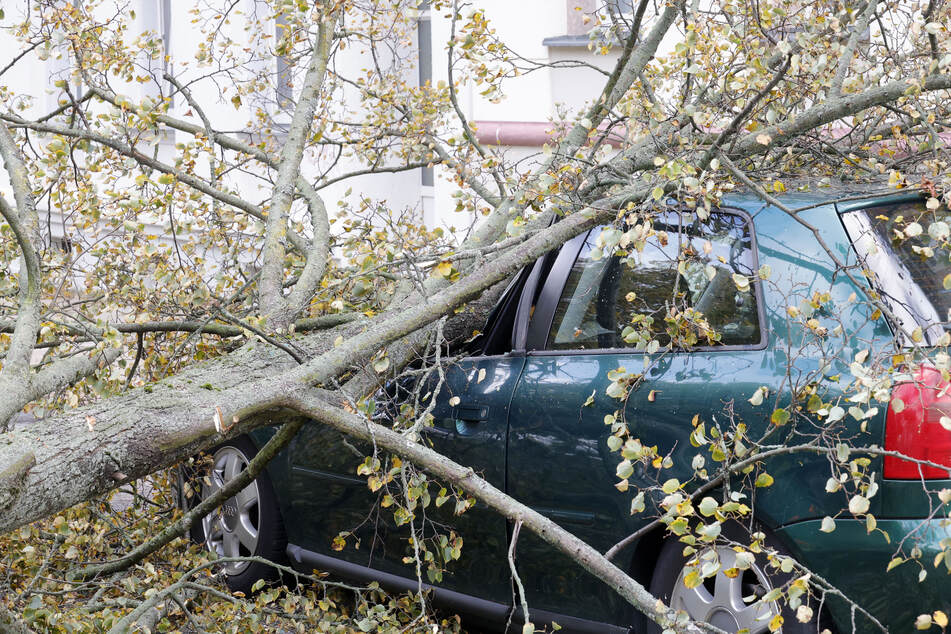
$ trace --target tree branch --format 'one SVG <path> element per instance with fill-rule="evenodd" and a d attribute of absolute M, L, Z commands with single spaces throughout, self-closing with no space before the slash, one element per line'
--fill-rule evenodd
<path fill-rule="evenodd" d="M 512 498 L 478 476 L 471 468 L 465 467 L 418 443 L 399 433 L 333 406 L 315 396 L 301 393 L 289 393 L 277 401 L 283 406 L 292 409 L 348 435 L 373 443 L 411 462 L 441 480 L 465 491 L 508 519 L 516 521 L 553 547 L 566 555 L 595 577 L 609 586 L 638 610 L 663 627 L 669 627 L 677 623 L 678 631 L 688 633 L 723 631 L 705 624 L 677 621 L 677 613 L 652 596 L 645 588 L 589 545 L 538 512 Z"/>
<path fill-rule="evenodd" d="M 278 331 L 290 327 L 291 315 L 300 310 L 303 306 L 290 304 L 283 295 L 284 258 L 285 252 L 283 241 L 287 233 L 287 220 L 295 194 L 295 186 L 298 181 L 300 167 L 313 119 L 317 108 L 319 91 L 326 73 L 338 15 L 336 9 L 322 14 L 313 51 L 286 139 L 278 161 L 278 174 L 272 193 L 265 229 L 265 235 L 262 250 L 264 260 L 259 284 L 261 309 L 265 316 Z M 309 261 L 309 270 L 305 268 L 308 283 L 313 284 L 313 276 L 318 270 L 317 265 Z M 323 245 L 316 245 L 315 251 L 308 254 L 309 259 L 318 253 L 323 253 Z M 299 301 L 311 292 L 310 288 L 292 298 Z M 316 213 L 312 206 L 312 214 Z"/>
<path fill-rule="evenodd" d="M 830 96 L 834 99 L 841 96 L 843 84 L 848 72 L 860 39 L 865 36 L 871 19 L 875 12 L 878 0 L 869 0 L 866 7 L 853 27 L 849 40 L 841 54 L 834 78 L 830 87 Z"/>

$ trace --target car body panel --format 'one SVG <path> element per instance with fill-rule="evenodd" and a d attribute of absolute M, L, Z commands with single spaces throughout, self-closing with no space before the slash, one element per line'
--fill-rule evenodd
<path fill-rule="evenodd" d="M 354 564 L 369 566 L 376 546 L 376 525 L 379 520 L 380 494 L 369 491 L 365 478 L 357 475 L 357 469 L 367 455 L 372 454 L 372 447 L 367 443 L 349 438 L 329 427 L 309 422 L 303 426 L 287 449 L 289 468 L 283 489 L 284 506 L 290 510 L 285 521 L 289 542 L 299 544 L 307 544 L 311 549 L 324 554 L 332 554 Z M 345 536 L 347 547 L 334 546 L 334 541 L 341 533 Z"/>
<path fill-rule="evenodd" d="M 779 530 L 778 534 L 810 569 L 833 584 L 849 598 L 857 599 L 891 631 L 899 632 L 912 631 L 915 620 L 920 614 L 940 610 L 951 614 L 951 577 L 947 566 L 931 567 L 935 556 L 944 550 L 939 544 L 942 539 L 951 539 L 951 528 L 942 520 L 879 520 L 876 532 L 870 535 L 864 520 L 838 519 L 833 533 L 820 533 L 821 521 L 816 520 L 792 524 Z M 899 545 L 907 534 L 922 551 L 921 564 L 907 562 L 885 573 L 889 563 L 899 550 Z M 838 624 L 851 626 L 853 619 L 845 603 L 830 594 L 826 597 Z M 857 612 L 854 622 L 858 632 L 879 630 L 868 618 Z M 918 582 L 921 569 L 927 572 L 925 580 Z"/>

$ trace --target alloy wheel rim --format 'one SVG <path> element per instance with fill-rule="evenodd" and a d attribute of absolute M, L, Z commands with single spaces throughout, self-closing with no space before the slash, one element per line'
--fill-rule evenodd
<path fill-rule="evenodd" d="M 736 552 L 727 546 L 716 546 L 716 551 L 720 566 L 716 574 L 694 588 L 687 588 L 683 579 L 692 567 L 682 569 L 673 588 L 670 604 L 673 609 L 684 610 L 692 620 L 709 623 L 729 632 L 736 632 L 745 628 L 752 634 L 758 634 L 768 631 L 769 622 L 781 612 L 775 601 L 764 603 L 758 600 L 747 603 L 742 598 L 751 596 L 762 597 L 772 589 L 772 585 L 763 570 L 755 564 L 731 578 L 723 572 L 736 566 Z"/>
<path fill-rule="evenodd" d="M 247 487 L 202 518 L 206 547 L 220 557 L 234 557 L 256 555 L 259 540 L 260 522 L 260 499 L 257 481 L 252 481 Z M 248 467 L 249 460 L 238 448 L 227 446 L 215 451 L 211 470 L 204 482 L 202 500 L 214 494 L 228 482 Z M 247 561 L 228 562 L 224 566 L 226 573 L 233 576 L 242 573 L 251 563 Z"/>

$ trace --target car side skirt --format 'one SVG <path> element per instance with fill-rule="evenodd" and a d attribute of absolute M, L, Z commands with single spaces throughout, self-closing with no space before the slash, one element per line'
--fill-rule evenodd
<path fill-rule="evenodd" d="M 293 568 L 308 573 L 313 569 L 324 571 L 360 583 L 378 582 L 381 587 L 391 592 L 414 592 L 420 587 L 417 580 L 379 571 L 308 550 L 294 544 L 288 544 L 286 552 Z M 423 583 L 422 588 L 432 593 L 434 603 L 447 610 L 461 614 L 498 627 L 503 626 L 509 617 L 510 606 L 437 587 Z M 583 634 L 626 634 L 631 630 L 619 626 L 562 615 L 540 610 L 530 610 L 530 615 L 535 625 L 558 623 L 564 632 Z M 520 610 L 516 610 L 511 617 L 514 624 L 523 622 Z"/>

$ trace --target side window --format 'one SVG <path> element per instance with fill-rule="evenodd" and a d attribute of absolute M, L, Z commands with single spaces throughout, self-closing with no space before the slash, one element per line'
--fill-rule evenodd
<path fill-rule="evenodd" d="M 643 250 L 595 258 L 599 229 L 592 230 L 570 272 L 554 314 L 548 340 L 548 349 L 645 348 L 652 338 L 667 346 L 673 338 L 676 346 L 747 345 L 759 343 L 761 338 L 754 282 L 756 272 L 749 226 L 746 219 L 736 214 L 716 212 L 703 221 L 694 214 L 670 212 L 655 218 Z M 734 275 L 743 276 L 749 283 L 744 287 L 742 279 L 734 279 Z"/>

